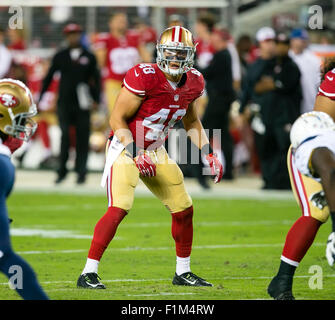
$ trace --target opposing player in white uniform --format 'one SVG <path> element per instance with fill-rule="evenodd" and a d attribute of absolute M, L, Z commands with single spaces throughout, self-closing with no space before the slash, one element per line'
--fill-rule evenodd
<path fill-rule="evenodd" d="M 297 120 L 291 131 L 291 141 L 292 145 L 288 152 L 287 164 L 291 182 L 291 186 L 297 202 L 301 209 L 302 215 L 292 226 L 287 235 L 281 257 L 280 267 L 277 274 L 272 280 L 268 288 L 268 292 L 274 299 L 281 300 L 294 299 L 292 292 L 293 278 L 296 269 L 313 242 L 320 226 L 327 221 L 330 215 L 332 222 L 332 231 L 328 239 L 326 254 L 327 259 L 330 266 L 334 265 L 335 253 L 335 197 L 333 196 L 335 184 L 333 174 L 335 169 L 333 122 L 335 118 L 335 58 L 326 59 L 323 67 L 320 88 L 315 100 L 313 113 L 307 113 Z"/>
<path fill-rule="evenodd" d="M 330 213 L 335 218 L 335 123 L 331 117 L 326 113 L 317 111 L 302 114 L 294 123 L 291 130 L 290 137 L 292 146 L 289 155 L 291 180 L 298 202 L 301 206 L 303 214 L 301 218 L 297 220 L 287 235 L 285 246 L 281 258 L 281 263 L 278 274 L 273 278 L 268 288 L 268 293 L 274 298 L 278 300 L 294 300 L 292 289 L 294 272 L 312 244 L 319 228 L 328 218 Z M 327 246 L 326 254 L 329 264 L 333 266 L 335 255 L 334 245 L 331 246 Z M 333 223 L 333 230 L 328 240 L 333 243 L 335 232 Z"/>

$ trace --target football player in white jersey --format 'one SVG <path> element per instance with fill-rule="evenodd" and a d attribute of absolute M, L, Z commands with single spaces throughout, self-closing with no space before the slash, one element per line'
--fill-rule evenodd
<path fill-rule="evenodd" d="M 335 123 L 331 117 L 326 113 L 318 111 L 313 111 L 301 115 L 294 123 L 291 130 L 290 137 L 292 146 L 289 155 L 289 168 L 292 186 L 297 200 L 301 207 L 303 214 L 295 223 L 290 230 L 287 235 L 285 244 L 281 258 L 281 263 L 278 273 L 272 280 L 268 288 L 268 293 L 274 298 L 278 300 L 294 300 L 292 289 L 294 272 L 312 244 L 320 226 L 328 219 L 330 214 L 334 221 L 335 213 Z M 334 247 L 327 246 L 327 258 L 330 265 L 334 263 L 335 252 Z M 329 242 L 334 239 L 334 223 L 333 230 L 329 238 Z"/>

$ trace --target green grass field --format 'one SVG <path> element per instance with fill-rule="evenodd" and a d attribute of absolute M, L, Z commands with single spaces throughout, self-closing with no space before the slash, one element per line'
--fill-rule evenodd
<path fill-rule="evenodd" d="M 153 198 L 136 198 L 133 209 L 119 227 L 116 237 L 110 245 L 100 263 L 99 272 L 103 283 L 107 286 L 107 290 L 85 290 L 76 288 L 76 281 L 84 266 L 95 224 L 105 211 L 106 205 L 105 197 L 101 196 L 46 194 L 27 194 L 14 192 L 8 202 L 9 214 L 14 220 L 11 226 L 13 230 L 12 242 L 15 250 L 30 263 L 37 273 L 39 280 L 51 299 L 107 299 L 111 300 L 158 299 L 211 300 L 238 299 L 270 299 L 265 290 L 269 282 L 277 270 L 282 249 L 286 234 L 292 224 L 299 216 L 300 212 L 295 202 L 288 200 L 259 200 L 194 199 L 194 239 L 191 260 L 192 271 L 210 281 L 215 285 L 211 288 L 174 287 L 171 282 L 175 269 L 175 249 L 170 230 L 171 216 L 159 201 Z M 296 299 L 335 299 L 335 271 L 328 266 L 325 256 L 325 245 L 330 229 L 329 222 L 320 229 L 314 244 L 297 270 L 293 289 Z M 323 271 L 323 289 L 311 290 L 308 284 L 311 276 L 308 269 L 313 265 L 320 265 Z M 0 274 L 0 300 L 20 299 L 16 292 L 8 287 L 6 276 Z"/>

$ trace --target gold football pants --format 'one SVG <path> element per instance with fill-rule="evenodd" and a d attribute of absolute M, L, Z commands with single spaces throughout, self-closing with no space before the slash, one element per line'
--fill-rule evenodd
<path fill-rule="evenodd" d="M 183 174 L 178 165 L 168 155 L 164 147 L 161 147 L 154 151 L 145 151 L 146 153 L 156 165 L 156 177 L 146 177 L 140 176 L 139 172 L 133 160 L 124 149 L 112 166 L 107 179 L 107 188 L 108 206 L 117 207 L 129 211 L 132 207 L 134 199 L 134 192 L 140 178 L 148 188 L 164 205 L 171 213 L 179 212 L 188 208 L 192 205 L 192 201 L 185 188 L 184 179 Z"/>
<path fill-rule="evenodd" d="M 294 195 L 297 202 L 301 208 L 303 216 L 310 216 L 318 220 L 323 223 L 326 222 L 329 216 L 329 208 L 327 204 L 324 196 L 323 189 L 321 184 L 315 180 L 300 173 L 293 163 L 292 148 L 291 146 L 288 152 L 287 161 L 291 184 Z"/>

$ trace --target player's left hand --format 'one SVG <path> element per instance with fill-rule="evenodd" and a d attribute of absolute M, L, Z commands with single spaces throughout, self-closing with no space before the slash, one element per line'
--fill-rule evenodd
<path fill-rule="evenodd" d="M 142 176 L 151 177 L 157 176 L 156 175 L 156 166 L 149 156 L 144 153 L 140 153 L 137 157 L 134 158 L 135 164 L 139 171 Z"/>
<path fill-rule="evenodd" d="M 206 160 L 207 160 L 211 169 L 211 173 L 215 176 L 214 179 L 214 183 L 217 183 L 221 181 L 223 174 L 223 167 L 221 163 L 215 154 L 211 153 L 206 156 Z"/>
<path fill-rule="evenodd" d="M 328 238 L 326 250 L 326 257 L 329 265 L 332 266 L 334 265 L 335 257 L 335 232 L 332 232 L 329 236 Z"/>

